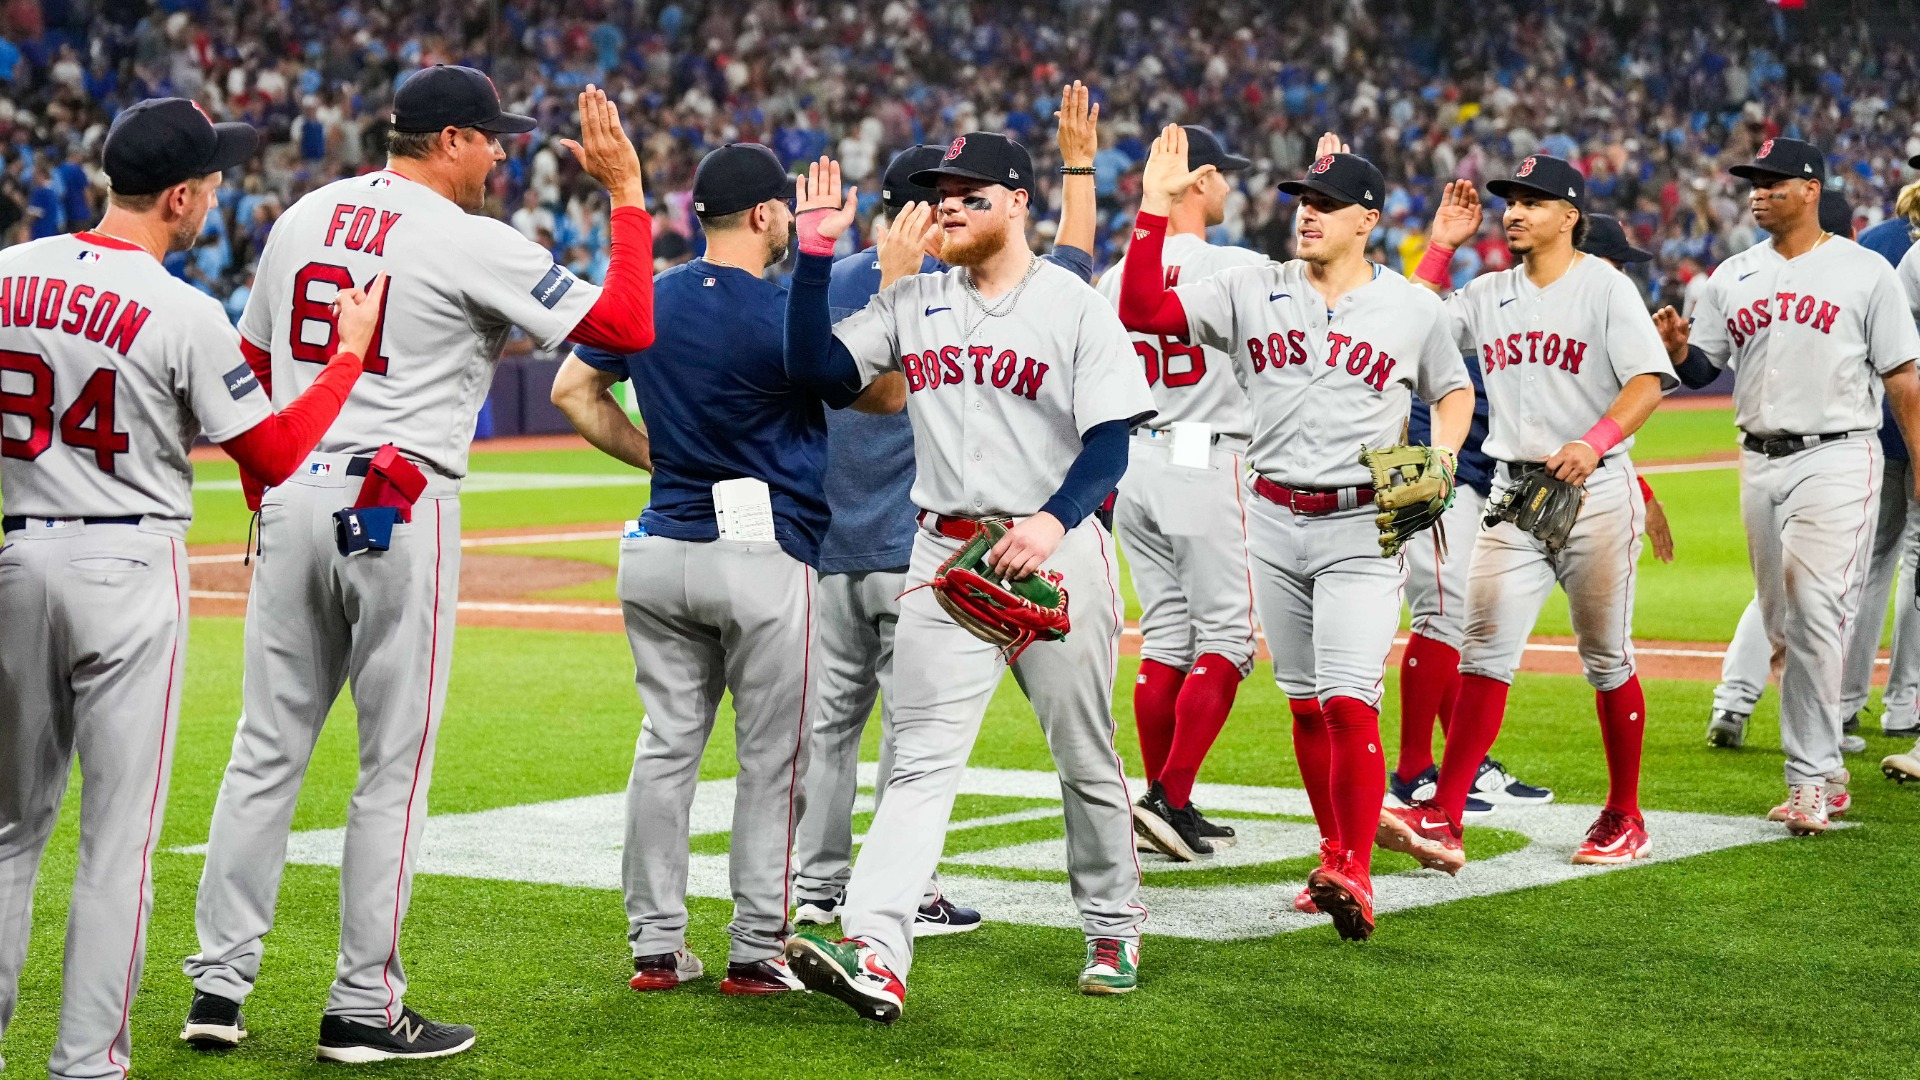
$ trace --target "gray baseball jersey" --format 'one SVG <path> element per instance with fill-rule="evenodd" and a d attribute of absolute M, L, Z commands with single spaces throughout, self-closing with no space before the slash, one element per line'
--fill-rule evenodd
<path fill-rule="evenodd" d="M 1714 270 L 1694 319 L 1690 340 L 1717 366 L 1734 368 L 1736 423 L 1746 433 L 1763 436 L 1877 431 L 1881 424 L 1882 374 L 1920 356 L 1920 333 L 1916 332 L 1913 311 L 1892 266 L 1882 257 L 1845 238 L 1833 237 L 1791 261 L 1782 257 L 1769 239 L 1731 257 Z"/>
<path fill-rule="evenodd" d="M 1920 321 L 1920 243 L 1908 249 L 1898 266 L 1897 276 L 1904 290 L 1912 315 L 1916 321 Z"/>
<path fill-rule="evenodd" d="M 1196 421 L 1210 423 L 1215 434 L 1246 439 L 1253 433 L 1246 392 L 1234 374 L 1232 353 L 1211 345 L 1185 343 L 1169 336 L 1129 334 L 1153 394 L 1157 412 L 1147 426 L 1159 431 L 1178 421 Z M 1270 260 L 1250 249 L 1211 245 L 1198 235 L 1182 233 L 1166 237 L 1162 260 L 1168 286 L 1204 279 L 1230 267 L 1260 266 Z M 1125 258 L 1105 272 L 1095 288 L 1117 308 Z"/>
<path fill-rule="evenodd" d="M 342 286 L 368 286 L 378 272 L 391 275 L 387 295 L 361 380 L 318 449 L 341 454 L 367 454 L 390 442 L 448 476 L 463 477 L 478 412 L 491 386 L 493 367 L 514 325 L 524 328 L 544 349 L 557 349 L 597 299 L 599 287 L 574 277 L 544 249 L 500 221 L 467 213 L 442 196 L 389 170 L 334 182 L 303 197 L 274 224 L 239 329 L 250 342 L 271 352 L 275 401 L 288 403 L 318 375 L 335 342 L 329 305 Z"/>
<path fill-rule="evenodd" d="M 961 517 L 1031 516 L 1055 493 L 1081 448 L 1080 435 L 1101 422 L 1151 417 L 1155 404 L 1115 311 L 1083 281 L 1057 265 L 1036 258 L 1036 268 L 1017 301 L 1004 294 L 986 305 L 990 310 L 1012 303 L 1007 315 L 986 318 L 966 288 L 962 268 L 903 278 L 833 329 L 853 355 L 865 381 L 893 369 L 904 372 L 909 390 L 907 406 L 915 431 L 915 503 L 924 510 Z"/>
<path fill-rule="evenodd" d="M 1254 471 L 1288 486 L 1313 489 L 1371 486 L 1371 473 L 1357 461 L 1360 445 L 1387 446 L 1400 444 L 1413 391 L 1430 402 L 1469 385 L 1440 302 L 1428 292 L 1376 267 L 1374 280 L 1340 297 L 1331 311 L 1307 277 L 1307 263 L 1297 260 L 1228 269 L 1174 289 L 1189 318 L 1189 341 L 1229 352 L 1251 402 L 1255 426 L 1249 457 Z"/>
<path fill-rule="evenodd" d="M 924 510 L 955 517 L 1034 515 L 1059 486 L 1081 449 L 1080 434 L 1103 422 L 1148 417 L 1154 402 L 1114 309 L 1069 271 L 1041 261 L 1020 295 L 1004 294 L 985 305 L 1004 314 L 987 317 L 963 284 L 964 269 L 902 279 L 834 328 L 868 381 L 894 368 L 905 372 L 918 470 L 913 498 Z M 869 942 L 903 980 L 913 957 L 912 924 L 939 860 L 957 786 L 990 699 L 1008 667 L 1001 651 L 956 625 L 924 588 L 903 596 L 896 630 L 893 723 L 895 764 L 847 885 L 843 932 Z M 1121 618 L 1112 537 L 1092 518 L 1070 527 L 1043 568 L 1061 573 L 1073 627 L 1063 641 L 1034 643 L 1013 667 L 1038 716 L 1062 778 L 1071 886 L 1088 936 L 1137 940 L 1146 912 L 1139 906 L 1130 799 L 1113 739 L 1112 695 Z M 908 579 L 923 584 L 961 544 L 927 521 L 916 538 Z"/>
<path fill-rule="evenodd" d="M 183 538 L 192 512 L 188 450 L 199 432 L 218 442 L 235 437 L 270 416 L 271 407 L 240 353 L 238 340 L 218 302 L 174 277 L 147 252 L 98 233 L 51 237 L 0 252 L 0 371 L 5 373 L 0 481 L 6 515 L 53 518 L 143 515 L 148 526 Z"/>
<path fill-rule="evenodd" d="M 69 907 L 59 1025 L 49 1076 L 124 1076 L 131 1048 L 129 1014 L 142 975 L 153 894 L 152 859 L 167 801 L 188 634 L 185 534 L 191 515 L 189 448 L 197 431 L 228 440 L 266 419 L 271 411 L 217 302 L 170 275 L 149 253 L 111 237 L 85 232 L 14 247 L 0 254 L 0 475 L 5 515 L 20 517 L 0 550 L 0 1036 L 13 1016 L 29 940 L 36 873 L 57 819 L 77 751 L 83 784 L 78 876 Z"/>
<path fill-rule="evenodd" d="M 1523 265 L 1479 277 L 1447 299 L 1459 349 L 1480 356 L 1491 426 L 1483 449 L 1496 461 L 1544 461 L 1568 442 L 1579 438 L 1604 416 L 1629 378 L 1644 374 L 1658 374 L 1664 389 L 1678 384 L 1665 348 L 1631 280 L 1599 258 L 1578 254 L 1565 274 L 1542 290 L 1530 281 Z M 1628 436 L 1609 455 L 1628 453 L 1634 440 Z"/>

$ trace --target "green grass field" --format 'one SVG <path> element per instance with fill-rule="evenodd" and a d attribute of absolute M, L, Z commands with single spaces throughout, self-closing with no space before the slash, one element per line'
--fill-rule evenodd
<path fill-rule="evenodd" d="M 1857 826 L 1815 840 L 1756 844 L 1564 882 L 1384 914 L 1370 943 L 1341 943 L 1329 927 L 1224 942 L 1147 933 L 1141 990 L 1119 999 L 1074 994 L 1081 934 L 995 919 L 977 933 L 928 941 L 918 950 L 905 1019 L 884 1030 L 823 998 L 727 999 L 712 976 L 670 994 L 631 993 L 624 918 L 617 890 L 422 874 L 403 937 L 412 1004 L 431 1017 L 475 1023 L 481 1041 L 459 1058 L 374 1070 L 436 1077 L 823 1076 L 1080 1077 L 1354 1076 L 1683 1077 L 1911 1076 L 1920 1002 L 1906 894 L 1920 875 L 1920 793 L 1884 782 L 1870 763 L 1899 748 L 1868 724 L 1869 755 L 1855 761 Z M 252 1037 L 234 1054 L 204 1058 L 175 1039 L 191 992 L 178 964 L 194 947 L 192 904 L 202 859 L 170 850 L 203 842 L 240 704 L 240 621 L 196 619 L 144 987 L 132 1011 L 137 1076 L 260 1078 L 337 1074 L 311 1057 L 335 954 L 338 872 L 324 866 L 289 866 L 258 989 L 246 1006 Z M 436 818 L 623 791 L 641 715 L 620 635 L 462 628 L 431 798 Z M 1711 689 L 1704 682 L 1650 681 L 1643 801 L 1649 809 L 1757 817 L 1781 794 L 1773 695 L 1756 714 L 1745 751 L 1707 751 L 1700 740 Z M 1724 640 L 1748 594 L 1730 470 L 1656 477 L 1680 535 L 1681 563 L 1646 566 L 1638 597 L 1641 636 Z M 1578 677 L 1521 676 L 1497 754 L 1528 781 L 1554 787 L 1562 803 L 1598 803 L 1606 787 L 1590 689 Z M 82 796 L 76 780 L 44 863 L 19 1011 L 3 1045 L 10 1076 L 40 1076 L 57 1017 L 61 941 Z M 1208 783 L 1297 788 L 1284 703 L 1261 664 L 1201 776 Z M 294 823 L 298 831 L 342 826 L 356 768 L 351 706 L 342 702 L 316 751 Z M 1010 680 L 996 698 L 971 760 L 979 768 L 1047 770 L 1045 742 Z M 500 492 L 499 524 L 561 524 L 631 516 L 630 488 L 580 488 L 549 502 Z M 1305 865 L 1281 858 L 1240 868 L 1149 873 L 1150 885 L 1195 887 L 1297 880 Z M 1057 817 L 953 834 L 947 856 L 1060 836 Z M 723 961 L 729 904 L 695 898 L 690 943 L 714 972 Z M 1527 845 L 1498 815 L 1466 841 L 1477 860 Z M 1117 683 L 1118 749 L 1137 776 L 1128 660 Z M 730 723 L 724 713 L 702 765 L 703 781 L 732 776 Z M 1659 437 L 1680 448 L 1725 434 L 1695 412 Z M 958 818 L 1050 804 L 1046 801 L 964 797 Z M 587 471 L 594 461 L 552 460 L 521 471 Z M 724 852 L 723 833 L 697 839 L 697 854 Z M 233 516 L 210 505 L 205 529 L 227 528 Z M 1385 715 L 1395 717 L 1397 680 L 1389 675 Z M 1553 608 L 1540 629 L 1566 632 Z M 948 874 L 994 872 L 950 862 Z M 1383 858 L 1383 875 L 1411 865 Z"/>

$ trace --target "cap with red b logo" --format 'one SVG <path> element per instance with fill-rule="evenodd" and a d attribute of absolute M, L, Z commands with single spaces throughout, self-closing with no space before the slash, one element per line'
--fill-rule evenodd
<path fill-rule="evenodd" d="M 1036 195 L 1031 155 L 1023 145 L 1001 134 L 986 132 L 970 132 L 955 138 L 937 166 L 919 170 L 907 178 L 911 183 L 928 188 L 936 188 L 939 177 L 946 176 L 1000 185 L 1010 190 L 1025 189 L 1032 196 Z"/>
<path fill-rule="evenodd" d="M 1728 170 L 1732 175 L 1756 182 L 1771 182 L 1788 177 L 1826 183 L 1824 155 L 1812 144 L 1795 138 L 1776 137 L 1764 140 L 1751 163 L 1735 166 Z"/>
<path fill-rule="evenodd" d="M 1346 153 L 1322 155 L 1311 165 L 1306 176 L 1299 180 L 1285 181 L 1278 185 L 1282 192 L 1296 196 L 1312 192 L 1371 210 L 1379 210 L 1383 206 L 1386 187 L 1383 175 L 1370 161 L 1360 156 Z"/>
<path fill-rule="evenodd" d="M 102 165 L 114 194 L 128 196 L 155 194 L 179 183 L 237 167 L 251 157 L 259 140 L 253 127 L 243 123 L 213 123 L 200 106 L 186 98 L 147 99 L 125 109 L 115 119 L 103 144 Z"/>
<path fill-rule="evenodd" d="M 1524 158 L 1516 168 L 1512 178 L 1490 181 L 1487 190 L 1496 197 L 1510 200 L 1523 195 L 1563 200 L 1584 212 L 1584 175 L 1574 166 L 1562 158 L 1537 153 Z"/>

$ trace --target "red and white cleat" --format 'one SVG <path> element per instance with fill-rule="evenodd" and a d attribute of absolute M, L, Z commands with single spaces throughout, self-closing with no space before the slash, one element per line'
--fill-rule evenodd
<path fill-rule="evenodd" d="M 1364 941 L 1371 935 L 1375 926 L 1370 875 L 1356 864 L 1351 852 L 1341 851 L 1330 867 L 1323 858 L 1323 865 L 1310 873 L 1306 887 L 1316 908 L 1331 917 L 1338 933 L 1345 940 Z"/>
<path fill-rule="evenodd" d="M 1320 868 L 1337 868 L 1343 852 L 1333 840 L 1323 838 L 1319 854 Z M 1310 887 L 1304 887 L 1294 899 L 1293 906 L 1296 911 L 1309 914 L 1316 914 L 1321 911 L 1313 899 Z"/>
<path fill-rule="evenodd" d="M 1642 817 L 1605 808 L 1590 828 L 1586 838 L 1573 855 L 1572 862 L 1578 865 L 1602 865 L 1627 863 L 1650 855 L 1651 845 Z"/>
<path fill-rule="evenodd" d="M 1775 807 L 1768 814 L 1768 820 L 1785 822 L 1789 834 L 1798 836 L 1817 835 L 1825 832 L 1830 826 L 1830 803 L 1824 785 L 1816 783 L 1791 786 L 1787 801 Z"/>
<path fill-rule="evenodd" d="M 1455 876 L 1466 863 L 1461 840 L 1461 826 L 1453 821 L 1433 803 L 1424 801 L 1407 808 L 1382 808 L 1375 843 L 1381 848 L 1410 855 L 1427 868 L 1440 870 Z"/>

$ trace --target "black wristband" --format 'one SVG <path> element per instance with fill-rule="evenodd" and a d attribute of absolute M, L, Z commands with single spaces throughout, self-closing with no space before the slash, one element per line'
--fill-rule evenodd
<path fill-rule="evenodd" d="M 1096 170 L 1093 166 L 1081 167 L 1063 166 L 1058 170 L 1061 174 L 1070 175 L 1095 175 Z"/>

